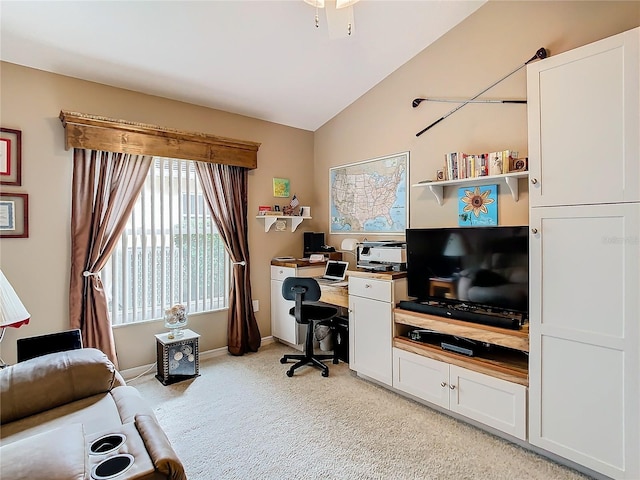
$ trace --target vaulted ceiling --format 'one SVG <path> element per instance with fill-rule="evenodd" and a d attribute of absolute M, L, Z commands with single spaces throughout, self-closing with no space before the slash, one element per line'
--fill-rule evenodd
<path fill-rule="evenodd" d="M 82 79 L 222 110 L 312 131 L 317 129 L 485 3 L 485 0 L 464 1 L 452 0 L 426 1 L 362 0 L 352 7 L 352 18 L 348 9 L 335 10 L 335 2 L 328 0 L 326 8 L 319 11 L 319 27 L 315 28 L 316 9 L 300 0 L 249 1 L 245 0 L 189 1 L 4 1 L 0 2 L 0 60 Z M 347 24 L 351 18 L 354 26 L 351 37 L 347 33 Z"/>

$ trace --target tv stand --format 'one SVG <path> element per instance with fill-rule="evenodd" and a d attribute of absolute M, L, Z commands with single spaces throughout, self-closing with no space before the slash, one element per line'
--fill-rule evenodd
<path fill-rule="evenodd" d="M 527 323 L 518 330 L 503 328 L 403 309 L 394 308 L 393 366 L 393 388 L 429 404 L 488 426 L 526 441 L 526 408 L 527 402 L 529 334 Z M 472 340 L 478 345 L 471 356 L 466 352 L 442 348 L 442 341 L 446 336 Z M 428 335 L 417 338 L 409 333 L 418 329 L 424 329 L 442 334 L 430 340 Z M 457 344 L 465 348 L 463 341 Z"/>

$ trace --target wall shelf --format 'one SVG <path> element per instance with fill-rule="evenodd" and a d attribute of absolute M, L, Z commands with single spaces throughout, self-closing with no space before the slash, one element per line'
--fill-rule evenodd
<path fill-rule="evenodd" d="M 508 187 L 515 202 L 519 200 L 519 195 L 518 178 L 527 178 L 529 173 L 527 170 L 523 172 L 514 172 L 505 174 L 452 180 L 442 181 L 425 181 L 412 185 L 412 187 L 428 187 L 437 200 L 439 205 L 443 205 L 444 201 L 443 191 L 445 186 L 484 185 L 494 183 L 504 183 Z"/>
<path fill-rule="evenodd" d="M 291 227 L 290 231 L 294 232 L 303 220 L 311 219 L 313 217 L 307 216 L 289 216 L 263 215 L 259 215 L 255 217 L 264 220 L 265 226 L 264 232 L 268 232 L 275 223 L 279 220 L 283 220 L 286 222 L 289 218 L 291 221 Z"/>

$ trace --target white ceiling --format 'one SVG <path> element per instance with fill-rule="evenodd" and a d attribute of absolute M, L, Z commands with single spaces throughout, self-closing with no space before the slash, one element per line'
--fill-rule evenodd
<path fill-rule="evenodd" d="M 354 31 L 350 37 L 346 36 L 348 12 L 334 9 L 334 3 L 327 1 L 327 9 L 320 11 L 320 28 L 314 26 L 315 8 L 300 0 L 260 1 L 235 0 L 219 1 L 2 1 L 0 5 L 0 58 L 4 61 L 69 76 L 209 107 L 299 128 L 314 131 L 481 6 L 486 0 L 461 1 L 453 0 L 426 1 L 362 0 L 353 7 Z"/>

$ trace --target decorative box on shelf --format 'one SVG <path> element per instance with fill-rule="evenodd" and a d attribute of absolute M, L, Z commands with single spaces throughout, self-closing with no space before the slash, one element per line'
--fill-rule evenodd
<path fill-rule="evenodd" d="M 170 332 L 166 333 L 155 335 L 157 343 L 157 373 L 156 377 L 164 386 L 187 379 L 195 377 L 199 375 L 199 339 L 200 335 L 188 329 L 184 329 L 181 336 L 174 338 L 169 338 Z"/>

